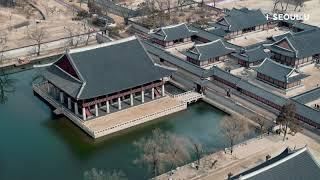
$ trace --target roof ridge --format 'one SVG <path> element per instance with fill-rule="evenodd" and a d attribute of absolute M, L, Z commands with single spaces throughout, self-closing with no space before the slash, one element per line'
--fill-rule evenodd
<path fill-rule="evenodd" d="M 180 23 L 178 24 L 169 25 L 167 26 L 159 28 L 161 29 L 168 29 L 177 27 L 183 25 L 187 24 L 185 23 Z"/>
<path fill-rule="evenodd" d="M 258 49 L 262 49 L 261 48 L 260 44 L 259 46 L 257 46 L 253 48 L 249 49 L 245 49 L 246 52 L 250 52 Z"/>
<path fill-rule="evenodd" d="M 277 62 L 269 58 L 265 58 L 272 63 L 276 64 L 282 67 L 292 70 L 296 69 L 295 68 L 290 66 L 285 65 Z"/>
<path fill-rule="evenodd" d="M 90 50 L 101 48 L 109 46 L 116 45 L 121 43 L 130 41 L 135 40 L 138 38 L 135 36 L 132 36 L 118 40 L 105 43 L 94 45 L 89 46 L 80 48 L 72 49 L 69 51 L 69 54 L 71 54 L 85 51 Z"/>
<path fill-rule="evenodd" d="M 199 44 L 194 45 L 197 47 L 207 46 L 208 45 L 213 44 L 219 41 L 223 41 L 220 39 L 219 39 L 205 43 Z"/>
<path fill-rule="evenodd" d="M 298 98 L 302 96 L 306 95 L 315 91 L 319 89 L 320 89 L 320 87 L 317 87 L 312 89 L 297 95 L 290 98 Z"/>
<path fill-rule="evenodd" d="M 290 154 L 284 158 L 279 160 L 280 161 L 277 161 L 272 164 L 266 166 L 258 170 L 245 175 L 240 177 L 239 179 L 242 180 L 244 180 L 254 176 L 268 170 L 273 168 L 274 167 L 283 163 L 299 155 L 307 150 L 307 147 L 304 147 L 300 149 L 295 152 L 294 152 L 291 154 Z"/>

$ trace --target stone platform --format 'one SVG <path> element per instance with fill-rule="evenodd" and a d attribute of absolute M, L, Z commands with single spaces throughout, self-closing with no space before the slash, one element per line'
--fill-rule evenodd
<path fill-rule="evenodd" d="M 113 113 L 103 116 L 87 121 L 83 123 L 87 128 L 93 132 L 94 138 L 98 138 L 110 134 L 132 127 L 161 117 L 167 115 L 183 110 L 187 108 L 187 103 L 182 102 L 172 97 L 167 96 L 144 104 L 143 104 Z"/>
<path fill-rule="evenodd" d="M 108 114 L 85 121 L 80 118 L 74 114 L 71 110 L 67 108 L 58 101 L 48 94 L 44 88 L 35 84 L 33 87 L 34 92 L 42 98 L 57 110 L 54 111 L 64 115 L 89 135 L 94 138 L 98 138 L 104 136 L 127 129 L 128 128 L 139 125 L 152 120 L 165 116 L 179 111 L 187 109 L 187 101 L 191 98 L 185 95 L 176 97 L 172 95 L 167 95 L 164 97 L 142 104 L 125 109 L 112 113 Z M 183 100 L 184 96 L 187 100 Z"/>

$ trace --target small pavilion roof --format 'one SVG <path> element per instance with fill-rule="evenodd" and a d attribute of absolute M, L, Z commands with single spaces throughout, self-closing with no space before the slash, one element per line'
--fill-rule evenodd
<path fill-rule="evenodd" d="M 302 79 L 306 77 L 307 77 L 307 75 L 297 72 L 297 70 L 295 68 L 278 63 L 268 58 L 266 58 L 260 65 L 254 68 L 257 72 L 265 75 L 272 78 L 277 80 L 283 82 L 291 83 Z"/>
<path fill-rule="evenodd" d="M 151 37 L 164 41 L 171 41 L 179 39 L 191 37 L 191 36 L 196 34 L 198 32 L 196 31 L 190 30 L 186 24 L 185 23 L 181 23 L 183 24 L 172 25 L 164 27 L 154 30 L 154 31 L 155 32 L 151 33 Z"/>
<path fill-rule="evenodd" d="M 191 49 L 187 50 L 184 54 L 187 56 L 192 58 L 196 60 L 203 61 L 211 59 L 209 58 L 214 58 L 232 53 L 232 52 L 237 51 L 233 48 L 227 47 L 221 39 L 217 39 L 217 40 L 210 42 L 202 44 L 198 44 L 192 47 Z"/>
<path fill-rule="evenodd" d="M 315 158 L 310 152 L 307 147 L 296 150 L 290 150 L 289 148 L 285 149 L 282 153 L 275 157 L 259 165 L 241 173 L 232 177 L 231 176 L 231 180 L 299 180 L 317 180 L 320 176 L 320 169 L 319 162 Z"/>
<path fill-rule="evenodd" d="M 232 57 L 233 56 L 244 61 L 246 61 L 250 63 L 258 61 L 261 61 L 265 59 L 270 57 L 270 53 L 265 52 L 263 47 L 262 46 L 258 46 L 251 49 L 246 49 L 237 53 L 232 53 Z"/>
<path fill-rule="evenodd" d="M 232 32 L 244 29 L 261 25 L 266 24 L 268 23 L 267 19 L 260 9 L 256 10 L 250 10 L 247 8 L 242 8 L 238 9 L 234 8 L 231 10 L 226 12 L 226 16 L 225 16 L 219 20 L 218 20 L 217 24 L 221 26 L 225 27 L 225 29 Z"/>
<path fill-rule="evenodd" d="M 274 43 L 265 45 L 270 50 L 289 57 L 298 58 L 303 58 L 311 56 L 320 53 L 320 30 L 319 28 L 315 28 L 313 29 L 295 33 L 289 32 L 285 34 L 273 37 L 272 38 L 273 42 Z"/>
<path fill-rule="evenodd" d="M 56 61 L 54 64 L 47 68 L 44 74 L 47 79 L 55 85 L 76 99 L 88 99 L 106 95 L 137 87 L 152 82 L 171 75 L 172 70 L 155 65 L 139 39 L 135 37 L 130 37 L 125 39 L 98 45 L 72 50 Z M 57 65 L 63 61 L 69 65 L 68 67 L 70 72 L 75 72 L 70 74 Z"/>

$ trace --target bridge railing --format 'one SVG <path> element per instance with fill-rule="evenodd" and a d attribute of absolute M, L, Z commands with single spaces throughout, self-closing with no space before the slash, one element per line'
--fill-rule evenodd
<path fill-rule="evenodd" d="M 184 96 L 188 94 L 190 94 L 194 91 L 188 91 L 180 94 L 174 95 L 172 96 L 175 98 Z"/>

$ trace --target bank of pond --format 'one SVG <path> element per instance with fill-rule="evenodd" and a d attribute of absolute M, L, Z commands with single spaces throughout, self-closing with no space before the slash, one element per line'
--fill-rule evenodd
<path fill-rule="evenodd" d="M 176 113 L 159 119 L 151 123 L 141 126 L 129 129 L 125 131 L 106 138 L 93 139 L 88 136 L 77 127 L 64 117 L 58 117 L 54 116 L 51 109 L 42 101 L 33 95 L 31 84 L 32 80 L 38 73 L 38 69 L 32 69 L 19 72 L 16 71 L 8 76 L 15 80 L 15 92 L 8 94 L 8 99 L 4 104 L 0 104 L 0 140 L 1 144 L 0 153 L 0 179 L 8 179 L 12 180 L 31 179 L 35 180 L 40 179 L 52 180 L 61 179 L 82 179 L 85 171 L 92 168 L 101 169 L 105 171 L 120 170 L 124 172 L 129 179 L 136 179 L 138 180 L 150 178 L 151 174 L 146 167 L 136 165 L 132 162 L 138 158 L 140 153 L 132 143 L 144 137 L 149 137 L 154 129 L 158 128 L 165 132 L 173 133 L 177 135 L 194 139 L 201 143 L 205 148 L 207 152 L 213 152 L 228 147 L 228 141 L 221 133 L 219 125 L 221 121 L 227 114 L 201 101 L 189 106 L 187 110 Z M 182 91 L 169 84 L 172 93 L 178 93 Z M 256 134 L 252 133 L 245 138 L 248 139 L 252 137 Z M 188 159 L 187 163 L 196 159 Z"/>

